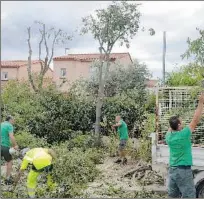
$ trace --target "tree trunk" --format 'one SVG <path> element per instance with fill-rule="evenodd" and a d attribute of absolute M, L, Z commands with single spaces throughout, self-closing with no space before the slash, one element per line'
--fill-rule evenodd
<path fill-rule="evenodd" d="M 99 147 L 101 143 L 101 127 L 100 129 L 101 115 L 102 111 L 101 111 L 103 103 L 104 97 L 104 89 L 106 77 L 107 71 L 106 71 L 104 77 L 103 74 L 104 61 L 102 55 L 102 50 L 100 50 L 100 55 L 101 53 L 100 59 L 99 76 L 99 87 L 97 99 L 96 110 L 96 116 L 95 129 L 96 143 Z M 107 70 L 109 66 L 109 54 L 106 54 L 105 56 L 105 60 L 107 65 L 105 66 L 107 67 L 106 70 Z"/>
<path fill-rule="evenodd" d="M 100 141 L 100 126 L 101 116 L 101 112 L 103 96 L 103 89 L 104 91 L 103 86 L 104 88 L 103 83 L 103 64 L 102 51 L 100 48 L 100 58 L 99 75 L 99 87 L 97 99 L 96 110 L 96 115 L 95 130 L 95 134 L 96 142 L 97 146 L 100 146 L 101 142 Z"/>

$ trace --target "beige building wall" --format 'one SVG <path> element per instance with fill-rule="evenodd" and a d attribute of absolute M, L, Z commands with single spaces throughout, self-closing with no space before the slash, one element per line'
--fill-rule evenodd
<path fill-rule="evenodd" d="M 60 61 L 56 61 L 55 59 L 53 66 L 54 64 L 53 75 L 53 79 L 55 82 L 58 88 L 62 91 L 67 91 L 69 88 L 71 83 L 72 83 L 81 77 L 84 78 L 89 78 L 91 75 L 91 67 L 93 63 L 94 62 L 78 61 L 68 61 L 70 60 L 64 61 L 66 60 Z M 127 66 L 133 62 L 129 56 L 124 56 L 126 57 L 121 58 L 116 61 L 125 66 Z M 61 69 L 66 69 L 66 77 L 62 77 L 61 74 Z M 114 66 L 111 63 L 110 69 L 112 70 Z M 64 84 L 63 81 L 66 80 L 66 81 Z"/>
<path fill-rule="evenodd" d="M 18 69 L 16 68 L 1 68 L 1 75 L 5 72 L 9 73 L 8 74 L 8 78 L 9 80 L 13 80 L 17 79 L 18 71 Z M 1 79 L 3 82 L 2 78 Z"/>
<path fill-rule="evenodd" d="M 28 80 L 28 77 L 27 66 L 25 65 L 26 66 L 22 66 L 18 68 L 18 80 Z M 40 63 L 36 63 L 38 64 L 33 64 L 31 68 L 32 73 L 39 73 L 41 69 L 41 67 Z M 45 75 L 45 78 L 52 78 L 53 74 L 53 73 L 50 68 Z"/>
<path fill-rule="evenodd" d="M 62 85 L 59 89 L 62 91 L 67 91 L 69 88 L 71 83 L 72 83 L 81 77 L 84 78 L 88 78 L 90 74 L 90 70 L 91 62 L 72 61 L 54 61 L 54 65 L 53 72 L 54 70 L 53 79 L 57 86 L 58 88 L 63 82 L 63 87 Z M 66 69 L 66 78 L 61 76 L 61 69 Z M 66 80 L 66 81 L 64 84 L 63 81 Z"/>
<path fill-rule="evenodd" d="M 1 87 L 3 88 L 9 80 L 23 80 L 27 81 L 28 80 L 28 76 L 27 67 L 25 64 L 25 66 L 21 66 L 18 68 L 8 68 L 10 67 L 1 68 L 1 74 L 2 76 L 4 72 L 7 72 L 8 74 L 8 80 L 2 80 L 2 77 L 1 80 Z M 44 79 L 45 79 L 44 82 L 46 86 L 46 82 L 50 82 L 49 80 L 51 79 L 52 81 L 53 77 L 53 72 L 50 68 L 46 73 Z M 37 63 L 32 65 L 32 72 L 35 73 L 39 73 L 40 69 L 41 71 L 41 67 L 40 63 Z M 47 79 L 48 81 L 45 80 Z"/>

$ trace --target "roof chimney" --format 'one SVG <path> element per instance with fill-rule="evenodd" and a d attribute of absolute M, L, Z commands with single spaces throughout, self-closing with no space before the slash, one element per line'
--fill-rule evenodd
<path fill-rule="evenodd" d="M 69 54 L 66 52 L 71 48 L 65 48 L 65 55 Z"/>

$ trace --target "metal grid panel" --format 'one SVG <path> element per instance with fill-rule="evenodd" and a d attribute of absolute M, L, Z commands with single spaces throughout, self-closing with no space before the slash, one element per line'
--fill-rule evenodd
<path fill-rule="evenodd" d="M 158 93 L 159 121 L 160 132 L 159 136 L 160 140 L 164 140 L 164 138 L 169 126 L 169 118 L 173 115 L 180 115 L 184 124 L 182 125 L 186 125 L 189 124 L 194 114 L 194 112 L 197 106 L 199 93 L 193 97 L 192 97 L 190 88 L 173 88 L 169 87 L 171 88 L 159 88 Z M 192 138 L 192 142 L 195 144 L 200 145 L 204 145 L 204 121 L 203 118 L 193 134 Z"/>

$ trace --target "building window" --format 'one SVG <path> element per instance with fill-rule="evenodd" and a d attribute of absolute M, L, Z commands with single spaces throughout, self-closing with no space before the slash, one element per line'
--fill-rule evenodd
<path fill-rule="evenodd" d="M 8 72 L 2 72 L 2 80 L 8 80 Z"/>
<path fill-rule="evenodd" d="M 66 68 L 61 68 L 61 74 L 60 72 L 61 78 L 65 78 L 66 76 Z"/>

